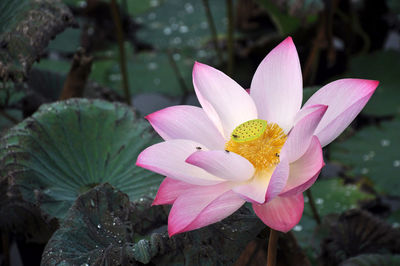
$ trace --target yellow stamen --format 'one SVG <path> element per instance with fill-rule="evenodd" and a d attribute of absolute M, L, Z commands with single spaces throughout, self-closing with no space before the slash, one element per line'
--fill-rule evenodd
<path fill-rule="evenodd" d="M 225 149 L 229 151 L 237 153 L 250 161 L 256 169 L 257 171 L 264 170 L 269 170 L 274 167 L 279 163 L 279 154 L 285 142 L 287 137 L 282 129 L 276 123 L 267 123 L 267 121 L 259 119 L 251 120 L 244 123 L 235 128 L 231 135 L 231 139 L 225 144 Z"/>

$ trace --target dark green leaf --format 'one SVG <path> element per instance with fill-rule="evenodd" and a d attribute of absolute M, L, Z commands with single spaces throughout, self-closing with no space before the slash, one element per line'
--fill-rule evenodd
<path fill-rule="evenodd" d="M 346 76 L 353 78 L 361 78 L 366 79 L 379 80 L 380 84 L 366 106 L 363 110 L 363 113 L 374 116 L 384 116 L 400 114 L 400 90 L 399 86 L 400 82 L 400 77 L 398 74 L 398 70 L 400 67 L 400 52 L 394 51 L 380 51 L 369 55 L 362 55 L 351 59 L 349 71 Z"/>
<path fill-rule="evenodd" d="M 59 1 L 41 0 L 11 0 L 0 2 L 0 79 L 6 80 L 10 79 L 20 81 L 26 76 L 31 66 L 41 55 L 51 39 L 61 32 L 67 27 L 75 23 L 71 14 L 67 7 Z"/>
<path fill-rule="evenodd" d="M 80 194 L 99 184 L 107 182 L 127 193 L 132 201 L 137 200 L 143 196 L 151 196 L 157 190 L 161 177 L 134 165 L 138 155 L 143 149 L 155 142 L 155 138 L 151 134 L 147 123 L 136 118 L 134 112 L 125 105 L 97 100 L 75 99 L 42 106 L 32 117 L 25 120 L 10 130 L 1 140 L 0 168 L 2 178 L 7 178 L 11 180 L 15 190 L 22 194 L 25 201 L 36 204 L 45 212 L 60 219 L 65 216 L 67 210 Z"/>
<path fill-rule="evenodd" d="M 400 255 L 393 255 L 389 254 L 385 255 L 377 254 L 364 254 L 349 259 L 340 264 L 340 266 L 396 266 L 400 265 Z"/>
<path fill-rule="evenodd" d="M 237 259 L 247 243 L 255 237 L 265 226 L 248 208 L 244 207 L 228 218 L 223 221 L 201 229 L 177 235 L 171 238 L 165 233 L 167 220 L 165 209 L 160 206 L 151 207 L 150 202 L 147 198 L 131 205 L 128 198 L 125 194 L 115 191 L 110 185 L 106 184 L 98 187 L 79 197 L 68 213 L 66 218 L 60 228 L 53 236 L 46 247 L 41 262 L 46 265 L 60 263 L 64 265 L 108 265 L 146 263 L 150 262 L 156 265 L 230 265 Z M 141 235 L 146 237 L 141 239 Z"/>
<path fill-rule="evenodd" d="M 376 190 L 380 192 L 392 195 L 397 195 L 400 188 L 400 179 L 398 178 L 400 174 L 400 156 L 399 152 L 400 142 L 399 136 L 400 128 L 400 121 L 397 119 L 392 121 L 382 122 L 380 126 L 371 126 L 364 128 L 347 140 L 343 142 L 336 142 L 330 145 L 331 153 L 331 159 L 341 162 L 343 165 L 348 166 L 348 175 L 353 176 L 359 176 L 366 177 L 372 181 Z"/>

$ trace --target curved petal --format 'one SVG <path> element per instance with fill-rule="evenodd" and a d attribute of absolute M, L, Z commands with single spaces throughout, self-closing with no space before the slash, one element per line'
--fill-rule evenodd
<path fill-rule="evenodd" d="M 256 214 L 266 225 L 275 230 L 283 232 L 287 232 L 293 228 L 300 220 L 303 212 L 304 206 L 304 199 L 302 193 L 288 197 L 276 197 L 269 202 L 261 205 L 253 203 L 253 208 Z"/>
<path fill-rule="evenodd" d="M 293 128 L 290 132 L 289 136 L 282 149 L 287 154 L 289 162 L 294 162 L 304 154 L 310 145 L 314 132 L 322 118 L 328 107 L 329 106 L 323 105 L 314 105 L 314 110 L 302 118 Z"/>
<path fill-rule="evenodd" d="M 263 203 L 268 199 L 269 200 L 273 197 L 283 189 L 287 179 L 289 172 L 288 162 L 285 158 L 281 153 L 282 158 L 279 164 L 274 168 L 276 169 L 261 171 L 256 171 L 253 178 L 239 185 L 235 186 L 232 190 L 240 195 L 247 200 L 251 202 L 259 203 Z M 269 194 L 267 193 L 269 189 Z"/>
<path fill-rule="evenodd" d="M 252 99 L 241 86 L 222 72 L 207 65 L 196 62 L 193 69 L 193 82 L 196 94 L 200 103 L 210 119 L 225 137 L 228 140 L 232 131 L 241 123 L 257 118 L 257 109 Z"/>
<path fill-rule="evenodd" d="M 322 147 L 327 145 L 343 132 L 343 130 L 347 127 L 363 108 L 374 92 L 379 83 L 378 81 L 355 79 L 342 79 L 329 83 L 316 92 L 306 103 L 304 107 L 317 104 L 321 104 L 328 105 L 328 109 L 318 126 L 315 132 L 321 143 Z"/>
<path fill-rule="evenodd" d="M 228 182 L 214 186 L 205 186 L 194 189 L 190 189 L 185 193 L 178 197 L 174 203 L 169 215 L 168 222 L 168 231 L 170 237 L 178 233 L 196 229 L 220 221 L 231 214 L 242 206 L 246 202 L 235 193 L 230 190 L 231 186 Z"/>
<path fill-rule="evenodd" d="M 199 107 L 182 105 L 180 106 L 172 106 L 153 113 L 147 116 L 146 117 L 158 134 L 165 140 L 176 139 L 187 139 L 195 141 L 204 145 L 210 149 L 224 149 L 225 144 L 225 140 L 219 131 L 209 119 L 204 111 Z"/>
<path fill-rule="evenodd" d="M 268 185 L 268 187 L 266 195 L 266 202 L 270 201 L 271 200 L 277 196 L 284 188 L 287 182 L 289 174 L 289 162 L 286 156 L 282 156 L 282 151 L 281 154 L 281 159 L 274 172 Z"/>
<path fill-rule="evenodd" d="M 291 37 L 288 37 L 270 52 L 259 65 L 252 80 L 250 94 L 256 104 L 258 113 L 258 118 L 277 123 L 287 134 L 293 125 L 294 119 L 296 114 L 300 109 L 302 101 L 302 77 L 300 64 L 296 48 Z"/>
<path fill-rule="evenodd" d="M 226 181 L 208 173 L 202 169 L 185 162 L 186 158 L 199 148 L 206 150 L 206 147 L 193 141 L 187 140 L 170 140 L 156 144 L 149 147 L 140 153 L 137 160 L 136 165 L 160 174 L 195 185 L 209 185 L 223 182 Z"/>
<path fill-rule="evenodd" d="M 290 164 L 290 171 L 288 180 L 285 187 L 280 195 L 281 196 L 290 196 L 304 191 L 310 187 L 316 180 L 322 168 L 325 164 L 323 160 L 323 155 L 321 146 L 317 137 L 314 136 L 307 150 L 302 157 L 293 163 Z"/>
<path fill-rule="evenodd" d="M 235 153 L 226 151 L 198 151 L 189 156 L 186 160 L 186 162 L 201 168 L 213 175 L 217 176 L 224 179 L 234 181 L 243 181 L 248 179 L 252 177 L 255 170 L 252 164 L 248 160 L 241 156 Z"/>
<path fill-rule="evenodd" d="M 184 182 L 180 181 L 167 177 L 166 177 L 161 184 L 159 188 L 156 196 L 152 204 L 153 205 L 158 205 L 171 204 L 175 201 L 177 197 L 184 193 L 189 189 L 191 189 L 197 187 L 201 187 Z"/>

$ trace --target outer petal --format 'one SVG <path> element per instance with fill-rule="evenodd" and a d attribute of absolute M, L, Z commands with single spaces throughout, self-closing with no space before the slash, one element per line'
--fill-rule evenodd
<path fill-rule="evenodd" d="M 309 188 L 316 180 L 322 168 L 325 164 L 323 158 L 322 149 L 317 137 L 314 136 L 307 150 L 302 157 L 290 165 L 290 173 L 285 187 L 283 191 L 279 196 L 291 196 L 302 192 Z"/>
<path fill-rule="evenodd" d="M 315 135 L 317 135 L 323 147 L 327 145 L 337 137 L 347 127 L 363 108 L 374 92 L 379 83 L 378 81 L 355 79 L 341 79 L 328 84 L 319 90 L 306 102 L 305 107 L 317 104 L 324 104 L 329 106 L 329 107 L 323 118 L 315 131 Z"/>
<path fill-rule="evenodd" d="M 276 123 L 287 133 L 293 125 L 294 119 L 301 106 L 302 100 L 302 77 L 300 64 L 297 52 L 291 37 L 288 37 L 270 52 L 261 63 L 258 67 L 252 80 L 250 94 L 254 101 L 257 107 L 259 118 Z"/>
<path fill-rule="evenodd" d="M 310 145 L 314 132 L 322 118 L 328 107 L 329 106 L 323 105 L 315 105 L 312 112 L 311 112 L 305 116 L 297 123 L 295 125 L 291 131 L 285 144 L 282 150 L 288 155 L 289 162 L 293 162 L 302 156 L 306 151 Z"/>
<path fill-rule="evenodd" d="M 136 164 L 139 166 L 160 174 L 195 185 L 208 185 L 220 183 L 226 181 L 208 173 L 202 169 L 185 162 L 186 158 L 200 147 L 204 150 L 206 150 L 206 148 L 200 144 L 189 140 L 170 140 L 165 142 L 159 143 L 149 147 L 143 151 L 141 153 L 138 157 Z"/>
<path fill-rule="evenodd" d="M 304 199 L 302 193 L 289 197 L 276 197 L 271 201 L 267 203 L 261 205 L 253 203 L 253 208 L 257 216 L 267 225 L 271 228 L 285 233 L 292 229 L 300 220 L 303 212 L 304 206 Z"/>
<path fill-rule="evenodd" d="M 193 185 L 185 182 L 180 181 L 167 177 L 166 177 L 161 184 L 159 188 L 156 196 L 152 204 L 153 205 L 158 205 L 171 204 L 175 201 L 177 197 L 184 193 L 189 189 L 195 188 L 200 186 Z"/>
<path fill-rule="evenodd" d="M 289 174 L 289 162 L 286 156 L 282 156 L 283 153 L 281 153 L 281 158 L 280 162 L 272 175 L 270 182 L 269 182 L 265 200 L 267 202 L 271 200 L 277 196 L 284 188 L 287 182 Z"/>
<path fill-rule="evenodd" d="M 253 101 L 246 91 L 232 79 L 220 71 L 209 66 L 196 62 L 193 69 L 193 82 L 196 94 L 200 103 L 207 114 L 226 139 L 230 139 L 230 135 L 234 128 L 243 122 L 257 118 L 257 110 Z"/>
<path fill-rule="evenodd" d="M 245 201 L 242 199 L 235 193 L 230 190 L 231 186 L 228 182 L 214 186 L 206 186 L 196 189 L 191 189 L 180 196 L 178 198 L 174 203 L 169 215 L 168 222 L 168 232 L 170 236 L 183 232 L 196 229 L 220 221 L 231 214 L 243 205 Z"/>
<path fill-rule="evenodd" d="M 219 131 L 209 119 L 206 114 L 201 108 L 193 106 L 182 105 L 178 106 L 169 107 L 153 113 L 147 116 L 146 117 L 153 127 L 162 138 L 166 140 L 175 139 L 189 139 L 201 143 L 211 149 L 224 149 L 225 140 Z"/>
<path fill-rule="evenodd" d="M 233 188 L 232 190 L 241 195 L 241 196 L 249 201 L 257 203 L 264 203 L 268 197 L 268 201 L 277 194 L 283 189 L 287 179 L 289 173 L 288 160 L 283 159 L 276 167 L 272 172 L 264 171 L 260 171 L 256 172 L 253 178 L 242 184 Z"/>
<path fill-rule="evenodd" d="M 199 167 L 203 169 L 211 174 L 227 180 L 238 181 L 243 181 L 248 179 L 252 177 L 255 170 L 252 164 L 248 160 L 241 156 L 237 154 L 232 152 L 222 151 L 197 151 L 187 158 L 186 162 Z"/>

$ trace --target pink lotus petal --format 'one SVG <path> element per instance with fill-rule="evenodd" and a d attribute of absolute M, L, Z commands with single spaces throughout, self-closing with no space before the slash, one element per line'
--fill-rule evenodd
<path fill-rule="evenodd" d="M 313 111 L 305 116 L 298 122 L 295 125 L 291 131 L 285 144 L 282 150 L 287 154 L 289 162 L 295 161 L 303 155 L 306 151 L 310 145 L 314 132 L 322 118 L 328 107 L 329 106 L 323 105 L 314 105 Z"/>
<path fill-rule="evenodd" d="M 200 103 L 207 114 L 227 140 L 229 139 L 232 131 L 241 123 L 257 118 L 257 110 L 253 101 L 243 88 L 233 80 L 222 72 L 207 65 L 196 62 L 193 69 L 193 82 L 196 94 Z"/>
<path fill-rule="evenodd" d="M 244 204 L 245 201 L 242 199 L 235 193 L 230 190 L 232 185 L 227 182 L 213 186 L 203 186 L 197 189 L 190 189 L 185 193 L 178 197 L 174 203 L 169 215 L 168 222 L 168 232 L 170 236 L 187 231 L 196 229 L 219 221 L 230 215 Z"/>
<path fill-rule="evenodd" d="M 185 162 L 186 158 L 199 148 L 206 150 L 206 147 L 193 141 L 187 140 L 169 140 L 164 142 L 153 145 L 142 151 L 138 157 L 136 164 L 139 166 L 160 174 L 195 185 L 209 185 L 224 182 L 224 180 L 210 174 L 198 167 L 189 164 Z"/>
<path fill-rule="evenodd" d="M 323 166 L 325 165 L 323 159 L 322 149 L 318 139 L 316 136 L 314 136 L 307 150 L 302 157 L 293 163 L 290 164 L 290 171 L 288 180 L 285 187 L 280 195 L 281 196 L 291 196 L 302 192 L 309 188 L 316 180 Z"/>
<path fill-rule="evenodd" d="M 200 186 L 193 185 L 185 182 L 180 181 L 167 177 L 166 177 L 161 184 L 159 188 L 156 196 L 152 204 L 153 205 L 158 205 L 171 204 L 175 201 L 177 197 L 184 193 L 189 189 L 192 189 Z"/>
<path fill-rule="evenodd" d="M 209 119 L 204 111 L 200 107 L 182 105 L 178 106 L 169 107 L 153 113 L 146 117 L 153 127 L 162 138 L 166 140 L 175 139 L 187 139 L 195 141 L 204 145 L 210 149 L 224 149 L 225 144 L 225 140 L 218 130 Z"/>
<path fill-rule="evenodd" d="M 253 208 L 256 214 L 266 225 L 275 230 L 283 232 L 287 232 L 293 228 L 300 220 L 303 212 L 304 206 L 304 199 L 302 193 L 288 197 L 276 197 L 272 200 L 262 205 L 253 203 Z"/>
<path fill-rule="evenodd" d="M 343 132 L 344 129 L 349 125 L 362 109 L 371 97 L 379 83 L 378 81 L 355 79 L 342 79 L 329 83 L 316 92 L 306 103 L 304 107 L 317 104 L 321 104 L 328 105 L 328 109 L 317 128 L 315 132 L 321 143 L 322 147 L 327 145 Z"/>
<path fill-rule="evenodd" d="M 281 151 L 281 155 L 280 162 L 275 169 L 272 175 L 270 182 L 269 182 L 265 200 L 267 202 L 271 200 L 277 196 L 284 188 L 287 182 L 289 174 L 289 162 L 286 156 Z"/>
<path fill-rule="evenodd" d="M 256 171 L 252 178 L 241 184 L 235 186 L 232 190 L 240 195 L 248 201 L 258 203 L 264 203 L 268 197 L 268 201 L 283 189 L 287 179 L 289 170 L 288 166 L 288 162 L 283 155 L 281 161 L 272 171 Z M 266 194 L 269 189 L 269 195 Z"/>
<path fill-rule="evenodd" d="M 186 159 L 186 162 L 201 168 L 213 175 L 214 175 L 223 179 L 234 181 L 243 181 L 248 179 L 252 177 L 255 170 L 252 164 L 248 160 L 241 156 L 237 154 L 232 152 L 222 151 L 196 151 Z"/>
<path fill-rule="evenodd" d="M 258 113 L 258 118 L 277 123 L 287 134 L 293 125 L 294 119 L 296 114 L 300 109 L 302 101 L 302 77 L 300 64 L 296 48 L 291 37 L 288 37 L 270 52 L 259 65 L 252 80 L 250 94 L 256 104 Z"/>

